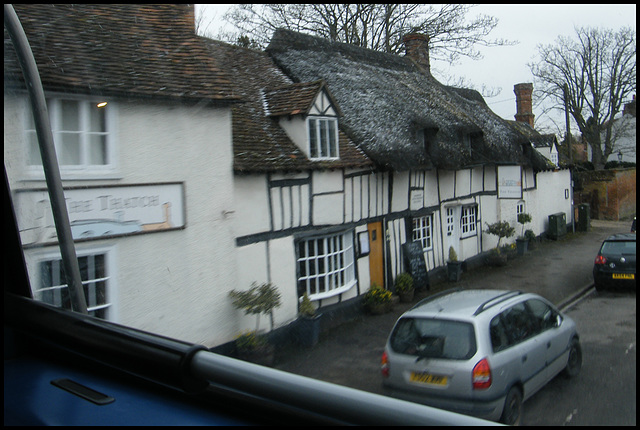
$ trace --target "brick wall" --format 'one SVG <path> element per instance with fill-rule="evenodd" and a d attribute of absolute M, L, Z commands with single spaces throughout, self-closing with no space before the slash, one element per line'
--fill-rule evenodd
<path fill-rule="evenodd" d="M 612 169 L 574 173 L 575 186 L 574 193 L 574 204 L 586 203 L 590 204 L 590 215 L 591 219 L 614 220 L 628 219 L 636 214 L 636 169 Z"/>

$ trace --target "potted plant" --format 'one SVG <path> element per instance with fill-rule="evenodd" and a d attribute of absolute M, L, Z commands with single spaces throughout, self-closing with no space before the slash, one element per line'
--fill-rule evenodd
<path fill-rule="evenodd" d="M 316 345 L 319 339 L 320 329 L 321 314 L 316 313 L 315 308 L 308 296 L 306 292 L 302 296 L 299 307 L 297 326 L 297 341 L 301 346 L 312 347 Z"/>
<path fill-rule="evenodd" d="M 449 281 L 457 282 L 461 279 L 462 267 L 462 262 L 458 261 L 457 253 L 453 247 L 454 246 L 450 246 L 449 251 L 449 257 L 447 262 L 448 276 Z"/>
<path fill-rule="evenodd" d="M 531 215 L 527 213 L 521 213 L 517 215 L 517 220 L 522 226 L 522 234 L 516 239 L 516 243 L 517 251 L 518 255 L 523 255 L 527 250 L 528 239 L 524 236 L 524 225 L 532 221 Z"/>
<path fill-rule="evenodd" d="M 401 302 L 405 303 L 409 303 L 413 300 L 415 291 L 414 284 L 412 276 L 408 273 L 405 272 L 400 274 L 396 277 L 395 284 L 395 290 L 399 297 Z"/>
<path fill-rule="evenodd" d="M 503 237 L 504 238 L 512 237 L 516 230 L 506 221 L 499 221 L 492 224 L 487 224 L 487 229 L 484 231 L 489 234 L 498 236 L 498 242 L 496 248 L 490 252 L 486 262 L 490 265 L 497 266 L 504 266 L 507 262 L 507 255 L 500 252 L 500 243 Z"/>
<path fill-rule="evenodd" d="M 367 292 L 363 296 L 363 305 L 368 312 L 372 314 L 382 314 L 391 310 L 392 302 L 392 295 L 390 291 L 386 290 L 374 283 L 373 283 Z"/>
<path fill-rule="evenodd" d="M 255 331 L 247 331 L 236 337 L 235 342 L 237 352 L 240 359 L 257 364 L 270 366 L 274 363 L 275 351 L 273 345 L 269 343 L 268 337 L 264 334 L 259 333 Z"/>
<path fill-rule="evenodd" d="M 265 283 L 258 285 L 254 282 L 249 290 L 245 291 L 239 291 L 233 290 L 228 294 L 232 298 L 234 307 L 244 310 L 245 314 L 252 314 L 257 316 L 256 325 L 255 330 L 239 336 L 236 340 L 236 347 L 238 355 L 241 359 L 259 364 L 268 365 L 272 365 L 274 357 L 274 347 L 269 343 L 266 335 L 259 332 L 260 314 L 270 315 L 271 331 L 274 327 L 273 310 L 281 305 L 280 296 L 276 287 L 269 283 Z"/>
<path fill-rule="evenodd" d="M 528 248 L 531 249 L 535 249 L 537 245 L 537 238 L 533 230 L 527 229 L 524 233 L 524 235 L 528 242 Z"/>

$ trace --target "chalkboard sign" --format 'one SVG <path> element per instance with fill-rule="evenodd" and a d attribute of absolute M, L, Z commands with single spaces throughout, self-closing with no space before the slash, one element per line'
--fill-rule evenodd
<path fill-rule="evenodd" d="M 424 259 L 422 245 L 418 242 L 408 242 L 402 245 L 403 254 L 405 269 L 413 278 L 414 284 L 414 288 L 418 289 L 429 288 L 429 280 Z"/>

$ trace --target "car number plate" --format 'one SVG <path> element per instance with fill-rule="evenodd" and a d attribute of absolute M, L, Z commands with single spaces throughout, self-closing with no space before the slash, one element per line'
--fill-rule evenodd
<path fill-rule="evenodd" d="M 411 372 L 410 381 L 415 383 L 435 385 L 447 385 L 447 376 L 435 375 L 427 373 Z"/>
<path fill-rule="evenodd" d="M 634 274 L 621 274 L 615 273 L 612 275 L 613 279 L 631 279 L 631 280 L 635 279 L 635 278 Z"/>

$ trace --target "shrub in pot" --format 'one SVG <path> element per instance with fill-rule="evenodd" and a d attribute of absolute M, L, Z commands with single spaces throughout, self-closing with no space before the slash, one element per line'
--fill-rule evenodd
<path fill-rule="evenodd" d="M 236 340 L 236 348 L 239 358 L 259 364 L 268 365 L 272 365 L 274 357 L 274 347 L 268 341 L 267 335 L 259 333 L 260 314 L 270 315 L 271 331 L 274 327 L 273 310 L 281 305 L 280 296 L 275 286 L 270 283 L 264 283 L 260 285 L 253 283 L 251 288 L 246 291 L 240 291 L 232 290 L 229 294 L 233 301 L 233 306 L 244 311 L 247 315 L 252 314 L 257 316 L 256 325 L 256 329 L 239 336 Z"/>
<path fill-rule="evenodd" d="M 296 340 L 301 346 L 311 347 L 316 345 L 319 339 L 321 326 L 320 326 L 322 314 L 316 313 L 316 310 L 305 291 L 301 300 L 299 307 L 298 318 L 296 332 Z"/>
<path fill-rule="evenodd" d="M 401 302 L 405 303 L 409 303 L 413 300 L 415 292 L 413 279 L 411 275 L 405 272 L 400 274 L 396 277 L 395 284 L 395 291 L 399 296 Z"/>
<path fill-rule="evenodd" d="M 372 314 L 380 314 L 388 312 L 392 309 L 392 295 L 390 291 L 386 290 L 374 283 L 373 283 L 367 292 L 363 295 L 363 299 L 362 303 L 367 311 Z"/>
<path fill-rule="evenodd" d="M 462 262 L 458 261 L 457 253 L 453 247 L 454 246 L 450 246 L 449 251 L 449 257 L 447 262 L 448 276 L 449 281 L 457 282 L 461 279 L 462 267 Z"/>
<path fill-rule="evenodd" d="M 530 249 L 534 249 L 537 245 L 537 238 L 533 230 L 527 229 L 524 233 L 524 237 L 527 239 L 528 243 L 528 248 Z"/>
<path fill-rule="evenodd" d="M 524 233 L 524 224 L 531 222 L 532 219 L 529 213 L 519 213 L 517 219 L 518 223 L 522 224 L 522 234 L 516 240 L 517 251 L 518 255 L 523 255 L 527 250 L 528 240 Z"/>
<path fill-rule="evenodd" d="M 495 266 L 504 266 L 507 262 L 507 256 L 500 253 L 500 243 L 503 238 L 507 238 L 513 236 L 516 230 L 506 221 L 499 221 L 492 224 L 487 224 L 487 229 L 484 231 L 489 234 L 498 236 L 498 242 L 496 248 L 490 252 L 487 258 L 487 264 Z"/>

